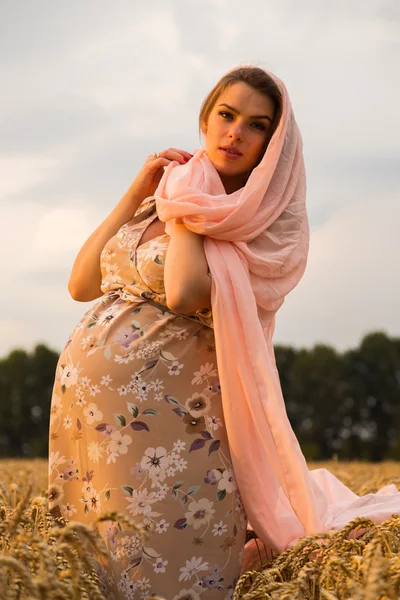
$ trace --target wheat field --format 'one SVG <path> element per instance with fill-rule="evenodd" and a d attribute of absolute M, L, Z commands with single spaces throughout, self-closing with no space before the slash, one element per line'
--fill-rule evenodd
<path fill-rule="evenodd" d="M 96 574 L 88 559 L 89 551 L 96 551 L 100 555 L 105 552 L 99 533 L 80 524 L 56 522 L 46 509 L 47 464 L 46 460 L 2 460 L 0 466 L 0 600 L 104 600 Z M 398 600 L 400 596 L 400 515 L 393 516 L 378 526 L 371 521 L 360 517 L 352 521 L 344 530 L 332 532 L 321 542 L 321 534 L 300 539 L 295 547 L 268 561 L 264 559 L 262 544 L 256 540 L 258 553 L 263 564 L 256 569 L 243 574 L 236 587 L 233 600 L 259 600 L 263 599 L 284 600 L 343 600 Z M 390 462 L 375 464 L 331 461 L 324 463 L 308 463 L 309 468 L 326 467 L 359 496 L 374 491 L 389 483 L 395 483 L 400 490 L 400 463 Z M 122 521 L 137 531 L 137 526 L 115 512 L 99 516 L 100 520 L 110 519 Z"/>

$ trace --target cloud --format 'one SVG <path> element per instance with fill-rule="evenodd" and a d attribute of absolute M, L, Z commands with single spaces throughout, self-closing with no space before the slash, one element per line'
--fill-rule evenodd
<path fill-rule="evenodd" d="M 2 210 L 2 234 L 0 238 L 0 252 L 3 257 L 2 268 L 2 277 L 7 293 L 3 294 L 2 312 L 0 318 L 1 342 L 0 347 L 3 352 L 18 346 L 31 350 L 35 344 L 42 340 L 54 348 L 59 349 L 76 322 L 83 315 L 82 308 L 90 305 L 74 302 L 69 295 L 67 287 L 72 265 L 78 251 L 92 231 L 98 214 L 86 208 L 84 201 L 82 209 L 70 208 L 56 208 L 49 210 L 40 204 L 26 202 L 15 209 L 13 203 L 6 204 Z"/>
<path fill-rule="evenodd" d="M 399 329 L 394 307 L 398 303 L 399 285 L 393 277 L 398 215 L 400 137 L 398 114 L 400 83 L 397 75 L 400 40 L 400 21 L 398 0 L 339 0 L 333 4 L 314 0 L 300 4 L 294 0 L 269 1 L 243 0 L 153 0 L 152 5 L 124 0 L 112 5 L 104 1 L 66 5 L 45 0 L 35 5 L 26 0 L 16 5 L 10 3 L 0 8 L 0 64 L 3 68 L 0 125 L 2 132 L 0 144 L 1 253 L 6 259 L 1 272 L 9 293 L 3 296 L 1 352 L 19 344 L 25 347 L 41 339 L 60 349 L 71 329 L 90 304 L 73 302 L 66 289 L 73 262 L 84 241 L 114 208 L 149 154 L 171 146 L 191 150 L 199 147 L 197 117 L 201 102 L 220 76 L 236 64 L 254 63 L 273 71 L 286 83 L 303 138 L 308 182 L 308 206 L 312 235 L 308 268 L 302 281 L 278 313 L 275 340 L 301 345 L 322 339 L 341 346 L 356 345 L 363 332 L 382 325 L 395 334 Z"/>
<path fill-rule="evenodd" d="M 58 266 L 69 255 L 76 250 L 77 245 L 88 237 L 92 231 L 95 225 L 94 220 L 94 211 L 87 208 L 69 208 L 59 207 L 49 211 L 42 215 L 35 228 L 32 238 L 31 257 L 34 263 L 38 267 Z"/>
<path fill-rule="evenodd" d="M 341 350 L 356 346 L 363 336 L 373 330 L 385 330 L 391 335 L 399 333 L 397 312 L 400 301 L 400 288 L 397 284 L 398 261 L 398 225 L 400 218 L 400 206 L 397 193 L 386 197 L 350 202 L 311 234 L 309 259 L 305 275 L 298 286 L 287 299 L 277 317 L 275 338 L 290 343 L 297 339 L 302 341 L 299 345 L 312 346 L 316 341 L 331 344 Z"/>
<path fill-rule="evenodd" d="M 11 196 L 24 194 L 34 187 L 50 180 L 59 166 L 59 162 L 56 158 L 49 156 L 23 155 L 4 155 L 0 157 L 0 171 L 3 175 L 0 179 L 0 199 L 4 199 Z"/>

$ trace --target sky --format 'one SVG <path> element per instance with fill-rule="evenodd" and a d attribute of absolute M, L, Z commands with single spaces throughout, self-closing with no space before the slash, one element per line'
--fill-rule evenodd
<path fill-rule="evenodd" d="M 307 179 L 307 203 L 311 234 L 308 264 L 304 276 L 277 314 L 274 343 L 302 348 L 326 343 L 341 351 L 358 346 L 365 334 L 382 330 L 392 337 L 400 336 L 399 226 L 400 222 L 400 73 L 400 3 L 396 0 L 305 0 L 300 3 L 294 0 L 153 0 L 56 2 L 48 0 L 24 0 L 0 5 L 0 254 L 2 258 L 2 286 L 0 320 L 0 356 L 18 347 L 30 351 L 40 342 L 60 352 L 73 328 L 92 303 L 74 302 L 67 289 L 72 264 L 83 243 L 114 208 L 150 153 L 172 146 L 192 151 L 200 147 L 197 119 L 201 102 L 219 78 L 230 68 L 248 63 L 270 70 L 285 82 L 303 139 Z"/>

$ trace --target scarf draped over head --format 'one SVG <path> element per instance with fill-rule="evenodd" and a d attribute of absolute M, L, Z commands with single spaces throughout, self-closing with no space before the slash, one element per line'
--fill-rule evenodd
<path fill-rule="evenodd" d="M 309 470 L 287 416 L 274 354 L 272 339 L 275 325 L 275 314 L 282 305 L 286 296 L 299 282 L 305 270 L 309 245 L 309 227 L 306 206 L 306 183 L 301 137 L 284 84 L 272 73 L 267 72 L 277 84 L 282 96 L 282 112 L 280 121 L 259 164 L 253 170 L 244 187 L 230 194 L 226 193 L 218 173 L 203 149 L 198 150 L 190 161 L 183 166 L 174 161 L 166 169 L 155 194 L 157 212 L 160 220 L 166 223 L 166 233 L 171 235 L 174 218 L 180 217 L 188 229 L 204 236 L 204 251 L 212 277 L 211 297 L 217 360 L 225 421 L 236 482 L 251 526 L 267 548 L 281 552 L 301 537 L 343 526 L 351 519 L 354 512 L 347 506 L 360 499 L 326 469 Z M 387 486 L 376 494 L 397 491 L 395 487 Z M 386 505 L 385 517 L 390 516 L 393 506 Z M 400 494 L 396 493 L 397 505 L 400 509 Z"/>

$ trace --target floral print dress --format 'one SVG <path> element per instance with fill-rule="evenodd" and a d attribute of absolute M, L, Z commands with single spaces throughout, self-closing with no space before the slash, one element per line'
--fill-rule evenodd
<path fill-rule="evenodd" d="M 108 562 L 96 565 L 105 599 L 144 599 L 158 593 L 169 600 L 229 600 L 239 576 L 247 526 L 246 517 L 234 477 L 223 415 L 211 310 L 206 309 L 185 315 L 167 309 L 163 278 L 164 263 L 169 237 L 167 233 L 139 245 L 143 232 L 157 216 L 155 201 L 152 197 L 141 205 L 132 224 L 126 224 L 108 241 L 101 254 L 102 296 L 84 315 L 72 332 L 60 356 L 57 367 L 51 405 L 49 463 L 49 508 L 54 515 L 91 525 L 102 512 L 117 511 L 141 526 L 146 534 L 144 538 L 125 523 L 108 521 L 99 524 L 108 552 Z"/>

